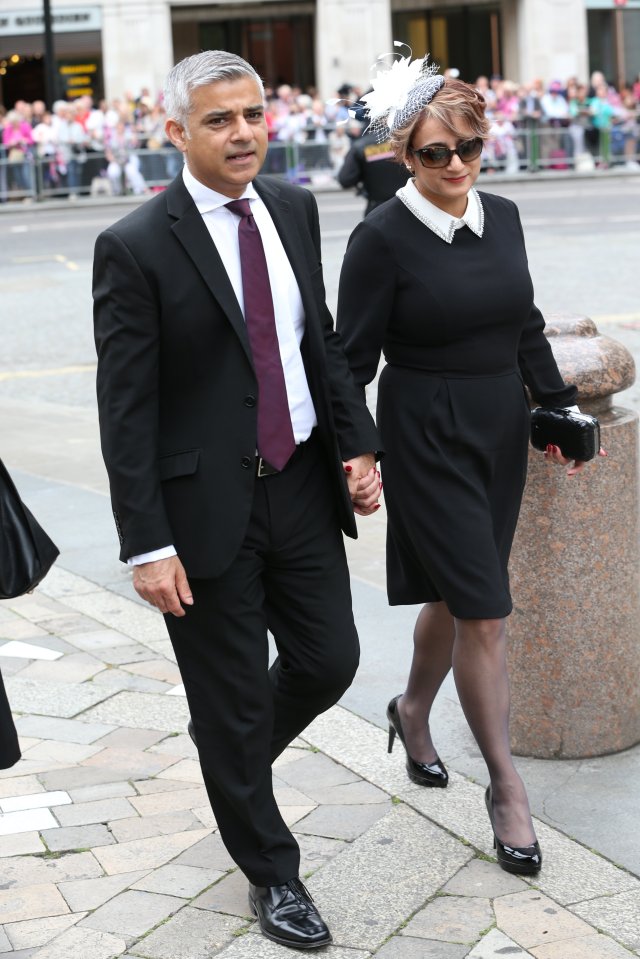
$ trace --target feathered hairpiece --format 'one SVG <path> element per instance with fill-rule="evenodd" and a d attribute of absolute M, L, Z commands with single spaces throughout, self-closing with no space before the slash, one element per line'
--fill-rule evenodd
<path fill-rule="evenodd" d="M 375 65 L 383 64 L 372 81 L 372 91 L 362 96 L 361 100 L 365 105 L 365 111 L 370 122 L 367 131 L 375 134 L 381 141 L 387 139 L 395 130 L 404 126 L 411 118 L 428 104 L 444 83 L 444 77 L 438 73 L 438 65 L 428 63 L 428 53 L 424 58 L 411 61 L 411 50 L 408 46 L 410 53 L 407 58 L 395 53 L 385 54 L 378 58 Z M 389 57 L 398 57 L 390 64 L 384 60 Z M 407 46 L 396 40 L 393 46 Z"/>

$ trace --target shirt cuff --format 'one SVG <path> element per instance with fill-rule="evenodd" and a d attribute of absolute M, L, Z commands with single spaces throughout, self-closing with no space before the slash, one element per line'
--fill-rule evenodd
<path fill-rule="evenodd" d="M 580 410 L 578 405 L 574 405 L 572 406 L 563 408 L 567 411 L 576 413 L 580 413 Z"/>
<path fill-rule="evenodd" d="M 178 554 L 173 544 L 162 548 L 128 558 L 127 562 L 129 566 L 134 566 L 169 558 Z"/>

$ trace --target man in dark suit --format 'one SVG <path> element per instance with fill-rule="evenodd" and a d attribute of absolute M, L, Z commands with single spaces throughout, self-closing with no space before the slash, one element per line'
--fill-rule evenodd
<path fill-rule="evenodd" d="M 97 240 L 94 265 L 95 334 L 98 353 L 98 397 L 102 443 L 123 559 L 134 566 L 133 581 L 139 594 L 163 612 L 185 686 L 206 787 L 223 841 L 249 880 L 249 900 L 266 936 L 284 945 L 305 949 L 327 945 L 331 935 L 299 878 L 299 848 L 277 809 L 272 790 L 271 762 L 318 713 L 330 707 L 351 683 L 359 654 L 342 535 L 356 536 L 354 510 L 366 516 L 377 509 L 380 486 L 374 460 L 379 438 L 362 396 L 354 386 L 324 299 L 317 207 L 311 193 L 286 183 L 257 177 L 268 148 L 262 83 L 249 63 L 224 51 L 208 51 L 184 60 L 171 70 L 165 92 L 168 136 L 185 158 L 185 167 L 168 189 L 104 232 Z M 267 629 L 273 634 L 279 656 L 268 669 Z M 266 334 L 277 344 L 265 361 Z M 275 381 L 281 379 L 280 399 L 273 399 Z"/>

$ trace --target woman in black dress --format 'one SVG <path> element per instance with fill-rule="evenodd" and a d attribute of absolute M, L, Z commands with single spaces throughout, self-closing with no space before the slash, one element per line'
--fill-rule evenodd
<path fill-rule="evenodd" d="M 543 332 L 544 320 L 535 306 L 518 210 L 511 200 L 473 190 L 488 129 L 483 98 L 472 86 L 436 74 L 423 61 L 419 76 L 408 60 L 394 64 L 395 73 L 407 70 L 406 89 L 395 75 L 387 103 L 382 81 L 368 102 L 373 128 L 392 136 L 397 159 L 405 164 L 414 178 L 357 226 L 350 239 L 339 284 L 338 325 L 356 382 L 364 387 L 374 379 L 382 351 L 387 362 L 379 379 L 377 417 L 386 453 L 382 465 L 388 514 L 387 579 L 390 605 L 424 603 L 415 626 L 413 659 L 406 691 L 388 704 L 390 750 L 396 733 L 406 748 L 409 778 L 425 786 L 447 786 L 447 774 L 433 744 L 428 723 L 434 697 L 451 667 L 464 713 L 486 762 L 491 780 L 485 797 L 502 868 L 532 874 L 541 867 L 541 855 L 532 824 L 525 787 L 511 759 L 508 725 L 509 705 L 505 621 L 512 609 L 507 567 L 526 477 L 530 413 L 524 384 L 543 407 L 571 407 L 577 391 L 563 382 Z M 556 446 L 543 455 L 556 462 L 569 464 Z M 575 475 L 585 465 L 575 461 L 567 473 Z"/>
<path fill-rule="evenodd" d="M 3 682 L 1 672 L 0 675 L 0 769 L 10 768 L 19 760 L 21 756 L 16 729 L 12 717 Z"/>

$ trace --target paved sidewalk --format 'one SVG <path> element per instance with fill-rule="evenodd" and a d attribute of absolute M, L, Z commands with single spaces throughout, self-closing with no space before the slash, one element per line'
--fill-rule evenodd
<path fill-rule="evenodd" d="M 24 758 L 15 768 L 0 773 L 0 956 L 15 959 L 106 959 L 123 956 L 151 959 L 268 959 L 296 955 L 262 938 L 248 914 L 246 883 L 222 847 L 207 800 L 193 746 L 185 732 L 187 704 L 160 614 L 79 576 L 56 567 L 35 595 L 0 604 L 0 662 L 21 737 Z M 339 706 L 318 719 L 274 765 L 276 796 L 303 849 L 301 872 L 334 934 L 335 945 L 318 953 L 328 959 L 519 959 L 619 959 L 640 954 L 640 880 L 539 821 L 536 825 L 546 862 L 533 884 L 505 874 L 495 864 L 481 786 L 454 772 L 447 790 L 426 790 L 407 781 L 401 749 L 387 756 L 385 731 Z"/>

